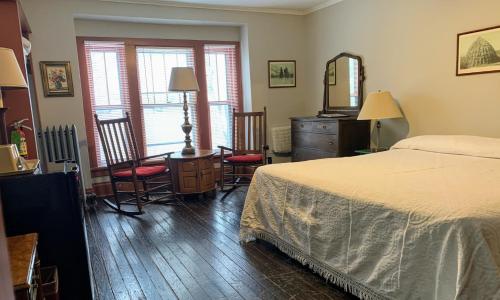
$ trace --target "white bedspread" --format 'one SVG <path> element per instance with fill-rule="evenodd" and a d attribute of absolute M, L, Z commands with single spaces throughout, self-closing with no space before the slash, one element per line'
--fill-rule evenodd
<path fill-rule="evenodd" d="M 500 299 L 500 140 L 465 136 L 428 136 L 408 139 L 399 143 L 390 151 L 349 158 L 324 159 L 297 163 L 267 165 L 257 170 L 248 192 L 241 220 L 241 239 L 248 242 L 256 238 L 269 241 L 291 256 L 312 268 L 326 278 L 364 299 L 392 298 L 399 299 Z"/>

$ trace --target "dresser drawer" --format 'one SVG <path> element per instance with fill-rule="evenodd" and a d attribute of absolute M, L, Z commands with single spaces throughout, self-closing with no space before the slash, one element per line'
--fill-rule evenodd
<path fill-rule="evenodd" d="M 312 131 L 313 123 L 314 122 L 306 121 L 293 120 L 292 123 L 292 131 L 299 132 L 310 132 Z"/>
<path fill-rule="evenodd" d="M 312 126 L 311 131 L 316 133 L 333 134 L 337 134 L 338 127 L 338 123 L 336 122 L 323 122 L 320 121 L 312 123 Z"/>
<path fill-rule="evenodd" d="M 337 152 L 338 142 L 337 135 L 331 134 L 307 133 L 305 134 L 297 133 L 294 138 L 294 146 L 301 148 L 310 148 L 328 152 Z"/>
<path fill-rule="evenodd" d="M 318 159 L 327 158 L 337 157 L 337 153 L 333 152 L 327 152 L 313 149 L 303 148 L 295 148 L 292 153 L 292 161 L 295 162 Z"/>

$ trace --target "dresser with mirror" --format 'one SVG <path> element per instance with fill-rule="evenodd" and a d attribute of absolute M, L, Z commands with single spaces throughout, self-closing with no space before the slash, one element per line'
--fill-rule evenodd
<path fill-rule="evenodd" d="M 361 57 L 346 53 L 342 53 L 327 62 L 324 74 L 324 88 L 323 107 L 317 116 L 305 117 L 291 117 L 292 143 L 292 162 L 324 158 L 350 156 L 355 155 L 355 150 L 369 148 L 370 140 L 370 121 L 358 121 L 357 117 L 362 106 L 363 98 L 364 69 Z"/>

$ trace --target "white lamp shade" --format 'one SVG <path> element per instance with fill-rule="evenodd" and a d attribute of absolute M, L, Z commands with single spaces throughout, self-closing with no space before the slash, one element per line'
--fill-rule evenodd
<path fill-rule="evenodd" d="M 169 86 L 169 91 L 199 91 L 199 87 L 193 68 L 187 67 L 176 67 L 172 68 Z"/>
<path fill-rule="evenodd" d="M 0 48 L 0 87 L 13 88 L 26 88 L 27 86 L 26 82 L 13 50 L 6 48 Z"/>
<path fill-rule="evenodd" d="M 378 92 L 373 92 L 368 95 L 358 116 L 358 120 L 376 120 L 396 118 L 402 118 L 403 116 L 400 109 L 396 104 L 390 92 L 386 91 L 380 91 Z"/>

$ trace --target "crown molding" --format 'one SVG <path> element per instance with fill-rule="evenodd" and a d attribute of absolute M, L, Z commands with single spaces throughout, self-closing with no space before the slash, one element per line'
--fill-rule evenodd
<path fill-rule="evenodd" d="M 333 5 L 344 0 L 330 0 L 323 3 L 310 8 L 304 10 L 294 9 L 285 9 L 265 8 L 243 7 L 234 6 L 212 5 L 194 4 L 177 2 L 173 1 L 151 0 L 98 0 L 102 2 L 149 5 L 162 6 L 181 8 L 201 9 L 230 11 L 241 12 L 267 13 L 272 14 L 299 15 L 306 15 L 325 8 Z"/>
<path fill-rule="evenodd" d="M 135 4 L 150 5 L 183 8 L 199 9 L 228 11 L 243 12 L 266 13 L 274 14 L 297 15 L 304 15 L 304 10 L 284 9 L 263 8 L 243 7 L 232 6 L 212 5 L 194 4 L 169 1 L 147 0 L 98 0 L 104 2 L 118 3 Z"/>
<path fill-rule="evenodd" d="M 304 13 L 304 15 L 306 15 L 323 9 L 334 5 L 340 2 L 345 1 L 343 0 L 330 0 L 323 3 L 317 5 L 305 10 Z"/>

